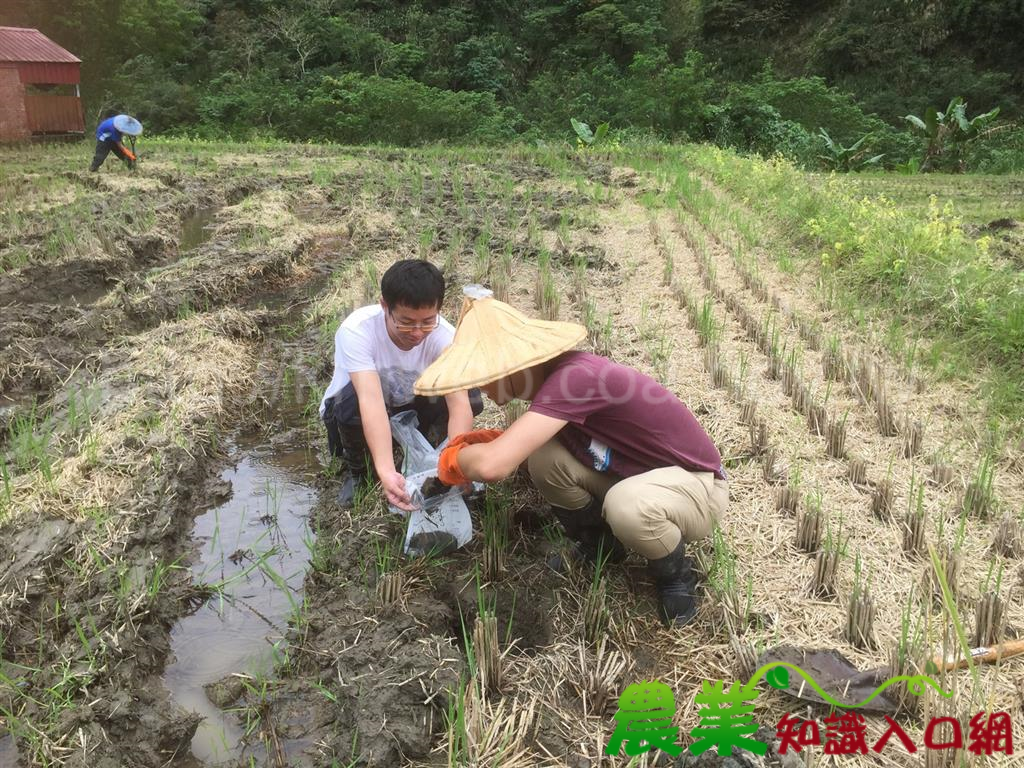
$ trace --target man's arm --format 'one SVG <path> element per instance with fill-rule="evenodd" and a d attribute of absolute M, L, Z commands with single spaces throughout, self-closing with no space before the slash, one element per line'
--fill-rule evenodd
<path fill-rule="evenodd" d="M 445 395 L 449 415 L 448 424 L 448 436 L 451 437 L 471 430 L 473 426 L 473 415 L 467 389 Z"/>
<path fill-rule="evenodd" d="M 376 471 L 389 502 L 402 509 L 411 510 L 412 506 L 404 488 L 404 477 L 396 470 L 392 449 L 392 435 L 379 377 L 376 371 L 356 371 L 349 374 L 358 399 L 362 428 Z"/>
<path fill-rule="evenodd" d="M 520 464 L 561 430 L 569 422 L 529 411 L 518 419 L 498 438 L 488 443 L 469 445 L 459 451 L 457 456 L 459 467 L 467 479 L 487 482 L 493 482 L 503 479 L 513 473 Z"/>

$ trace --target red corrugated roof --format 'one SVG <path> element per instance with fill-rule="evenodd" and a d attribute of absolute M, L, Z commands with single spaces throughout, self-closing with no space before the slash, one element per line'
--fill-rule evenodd
<path fill-rule="evenodd" d="M 0 27 L 0 61 L 15 62 L 78 63 L 82 61 L 37 30 L 29 28 Z"/>

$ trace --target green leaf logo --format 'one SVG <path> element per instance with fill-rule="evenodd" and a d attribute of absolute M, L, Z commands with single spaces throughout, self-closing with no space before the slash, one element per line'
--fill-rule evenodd
<path fill-rule="evenodd" d="M 766 680 L 771 687 L 780 690 L 785 690 L 789 685 L 789 672 L 785 667 L 777 666 L 768 671 L 766 676 Z"/>

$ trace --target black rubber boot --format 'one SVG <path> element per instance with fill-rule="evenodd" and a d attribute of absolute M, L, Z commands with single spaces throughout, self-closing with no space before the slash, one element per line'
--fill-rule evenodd
<path fill-rule="evenodd" d="M 346 470 L 346 476 L 338 493 L 337 500 L 340 506 L 347 508 L 352 505 L 356 494 L 361 486 L 372 482 L 375 476 L 369 457 L 369 452 L 361 426 L 354 427 L 341 427 L 339 431 L 342 443 L 343 459 Z"/>
<path fill-rule="evenodd" d="M 663 558 L 649 560 L 649 567 L 657 588 L 659 599 L 659 614 L 662 620 L 667 626 L 682 627 L 689 623 L 695 616 L 699 599 L 696 574 L 692 566 L 692 560 L 685 555 L 685 544 L 682 537 L 675 550 Z"/>
<path fill-rule="evenodd" d="M 553 506 L 550 511 L 562 526 L 566 537 L 572 543 L 569 553 L 556 552 L 548 561 L 548 565 L 557 572 L 564 572 L 566 568 L 565 555 L 577 562 L 596 566 L 600 558 L 602 564 L 623 562 L 627 554 L 625 546 L 617 539 L 601 513 L 602 502 L 595 500 L 586 509 L 570 510 Z"/>

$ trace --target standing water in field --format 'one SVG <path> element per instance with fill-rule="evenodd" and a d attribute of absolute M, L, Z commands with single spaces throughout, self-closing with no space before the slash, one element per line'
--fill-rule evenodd
<path fill-rule="evenodd" d="M 283 651 L 289 619 L 299 611 L 303 602 L 302 583 L 314 538 L 306 522 L 314 500 L 313 477 L 320 470 L 314 452 L 305 445 L 274 443 L 264 439 L 242 441 L 234 452 L 238 464 L 221 475 L 231 486 L 231 499 L 197 518 L 192 536 L 199 550 L 192 568 L 195 582 L 219 587 L 212 597 L 193 614 L 182 619 L 171 634 L 174 661 L 165 671 L 164 682 L 178 704 L 205 717 L 192 740 L 192 753 L 203 762 L 214 763 L 242 755 L 245 734 L 230 711 L 247 686 L 258 689 L 258 678 L 271 673 L 276 652 Z M 205 686 L 227 679 L 218 691 L 231 690 L 221 701 L 225 713 L 207 697 Z"/>
<path fill-rule="evenodd" d="M 182 218 L 178 250 L 181 255 L 196 248 L 211 239 L 213 235 L 213 226 L 217 212 L 220 210 L 220 206 L 208 206 L 199 208 L 190 214 Z"/>

